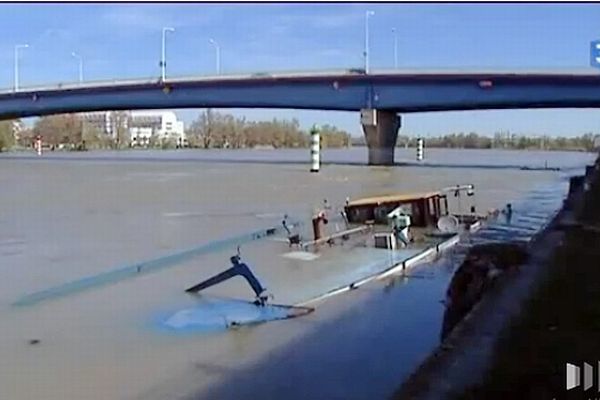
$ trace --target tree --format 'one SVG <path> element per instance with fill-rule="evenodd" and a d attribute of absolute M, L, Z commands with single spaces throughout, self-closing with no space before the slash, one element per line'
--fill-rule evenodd
<path fill-rule="evenodd" d="M 19 133 L 18 138 L 16 138 L 16 141 L 19 146 L 27 147 L 31 147 L 33 145 L 34 139 L 34 135 L 33 128 L 23 128 Z"/>
<path fill-rule="evenodd" d="M 111 114 L 112 129 L 114 140 L 116 150 L 130 146 L 130 137 L 128 129 L 129 115 L 126 111 L 112 111 Z"/>
<path fill-rule="evenodd" d="M 96 126 L 85 121 L 82 121 L 82 149 L 95 149 L 107 147 L 107 139 L 101 130 L 96 127 Z"/>
<path fill-rule="evenodd" d="M 233 148 L 241 148 L 246 147 L 246 132 L 245 127 L 247 124 L 245 118 L 235 118 L 233 121 L 231 144 Z"/>
<path fill-rule="evenodd" d="M 214 121 L 214 114 L 211 109 L 207 109 L 200 113 L 197 119 L 193 121 L 188 130 L 187 134 L 191 147 L 197 147 L 210 148 L 213 143 L 214 137 L 214 129 L 213 125 Z"/>
<path fill-rule="evenodd" d="M 64 144 L 73 144 L 80 143 L 82 139 L 82 121 L 76 114 L 60 114 L 59 115 L 45 116 L 37 120 L 33 129 L 34 136 L 38 135 L 42 137 L 43 142 L 53 145 Z"/>
<path fill-rule="evenodd" d="M 0 152 L 4 151 L 11 148 L 15 143 L 14 130 L 13 125 L 13 121 L 0 121 Z"/>
<path fill-rule="evenodd" d="M 350 135 L 346 132 L 338 129 L 337 127 L 326 124 L 320 128 L 321 142 L 323 147 L 346 147 L 350 146 L 351 142 Z"/>
<path fill-rule="evenodd" d="M 524 134 L 517 134 L 506 131 L 501 131 L 496 133 L 491 137 L 483 136 L 471 131 L 467 136 L 463 133 L 454 133 L 436 137 L 429 137 L 426 142 L 427 147 L 450 148 L 469 148 L 486 149 L 490 148 L 507 149 L 519 149 L 526 150 L 530 149 L 551 150 L 593 151 L 595 134 L 593 133 L 587 133 L 581 136 L 573 137 L 552 137 L 547 135 L 539 136 L 535 136 Z M 398 146 L 402 146 L 406 143 L 410 143 L 413 147 L 415 142 L 416 137 L 398 136 Z M 353 139 L 354 144 L 364 145 L 364 139 L 362 137 Z"/>

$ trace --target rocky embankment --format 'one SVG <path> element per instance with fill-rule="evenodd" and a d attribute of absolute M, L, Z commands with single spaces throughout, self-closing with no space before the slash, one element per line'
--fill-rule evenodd
<path fill-rule="evenodd" d="M 395 393 L 394 399 L 462 399 L 553 398 L 564 396 L 564 363 L 588 359 L 588 363 L 595 365 L 600 349 L 597 339 L 600 335 L 600 270 L 598 261 L 600 257 L 600 157 L 594 165 L 587 168 L 585 176 L 572 178 L 569 195 L 562 209 L 543 233 L 527 246 L 515 243 L 494 243 L 472 247 L 448 287 L 441 344 Z"/>

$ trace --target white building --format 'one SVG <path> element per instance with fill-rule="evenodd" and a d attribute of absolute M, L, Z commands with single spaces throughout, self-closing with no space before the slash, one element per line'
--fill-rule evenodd
<path fill-rule="evenodd" d="M 79 114 L 80 118 L 81 118 L 86 122 L 93 126 L 101 132 L 105 134 L 114 138 L 115 134 L 113 124 L 113 112 L 89 112 Z"/>
<path fill-rule="evenodd" d="M 12 123 L 12 131 L 14 139 L 18 142 L 20 140 L 22 131 L 25 129 L 24 123 L 19 119 L 20 120 L 13 120 Z"/>
<path fill-rule="evenodd" d="M 187 144 L 184 129 L 184 125 L 183 121 L 179 121 L 176 114 L 171 111 L 152 110 L 154 111 L 132 111 L 126 112 L 126 118 L 124 118 L 122 123 L 129 133 L 130 144 L 133 146 L 148 146 L 152 138 L 159 141 L 171 140 L 181 147 Z M 115 113 L 110 112 L 94 112 L 81 114 L 82 118 L 105 134 L 114 138 L 116 134 L 115 119 Z"/>
<path fill-rule="evenodd" d="M 183 121 L 179 121 L 175 113 L 171 111 L 134 111 L 130 113 L 129 126 L 129 130 L 132 145 L 148 145 L 152 136 L 159 140 L 173 140 L 177 145 L 182 146 L 185 144 L 186 140 Z"/>

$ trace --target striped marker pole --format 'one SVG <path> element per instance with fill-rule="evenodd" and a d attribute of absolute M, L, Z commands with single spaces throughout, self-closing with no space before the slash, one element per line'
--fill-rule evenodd
<path fill-rule="evenodd" d="M 417 140 L 416 159 L 418 161 L 422 161 L 424 157 L 424 142 L 423 138 L 418 138 Z"/>
<path fill-rule="evenodd" d="M 39 134 L 36 138 L 35 147 L 36 147 L 37 155 L 42 155 L 42 142 L 41 137 Z"/>
<path fill-rule="evenodd" d="M 310 149 L 311 157 L 311 172 L 315 172 L 315 173 L 319 172 L 320 168 L 320 134 L 318 126 L 314 125 L 311 129 L 310 133 L 311 135 L 311 145 Z"/>

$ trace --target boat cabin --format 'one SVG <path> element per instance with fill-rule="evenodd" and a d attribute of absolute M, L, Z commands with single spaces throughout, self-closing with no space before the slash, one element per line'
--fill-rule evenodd
<path fill-rule="evenodd" d="M 345 212 L 349 223 L 363 223 L 388 224 L 388 214 L 397 208 L 402 206 L 411 217 L 412 226 L 419 227 L 423 227 L 436 226 L 438 219 L 442 216 L 448 215 L 448 202 L 446 194 L 438 191 L 434 192 L 392 195 L 364 198 L 348 202 L 345 208 Z"/>

